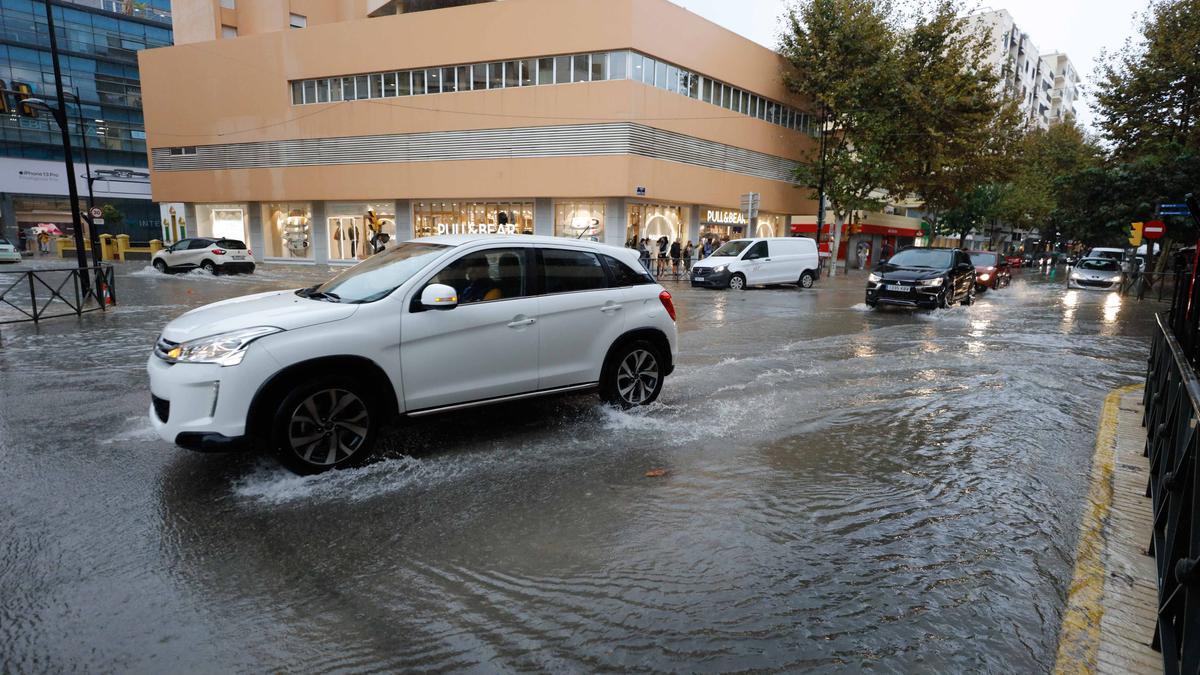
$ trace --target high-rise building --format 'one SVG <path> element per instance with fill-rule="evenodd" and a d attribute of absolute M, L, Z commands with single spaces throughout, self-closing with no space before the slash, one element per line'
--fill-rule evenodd
<path fill-rule="evenodd" d="M 991 48 L 988 54 L 988 61 L 1000 76 L 999 89 L 1004 96 L 1019 103 L 1024 120 L 1027 126 L 1045 129 L 1075 116 L 1073 103 L 1077 95 L 1079 78 L 1068 57 L 1063 53 L 1041 54 L 1028 33 L 1021 30 L 1010 13 L 1002 9 L 984 11 L 970 16 L 968 27 L 974 31 L 983 31 Z"/>
<path fill-rule="evenodd" d="M 796 170 L 815 143 L 816 127 L 802 100 L 788 92 L 781 75 L 789 66 L 778 54 L 664 0 L 504 0 L 496 2 L 405 0 L 174 0 L 176 46 L 140 54 L 154 197 L 184 215 L 190 234 L 245 239 L 260 259 L 296 263 L 350 264 L 372 253 L 365 244 L 380 232 L 402 239 L 441 234 L 527 233 L 632 245 L 642 239 L 692 241 L 753 235 L 787 236 L 796 232 L 790 216 L 816 212 L 808 193 L 793 182 Z M 758 223 L 750 224 L 739 206 L 749 192 L 760 196 Z"/>
<path fill-rule="evenodd" d="M 159 210 L 151 201 L 137 51 L 172 44 L 171 0 L 51 0 L 59 52 L 80 197 L 86 207 L 88 192 L 83 146 L 86 141 L 96 205 L 112 205 L 122 217 L 105 223 L 100 232 L 127 233 L 136 239 L 148 239 L 159 231 Z M 46 109 L 21 103 L 25 98 L 37 98 L 56 105 L 54 80 L 44 0 L 3 0 L 0 4 L 0 235 L 17 240 L 17 227 L 26 229 L 41 223 L 53 223 L 69 234 L 72 220 L 60 130 Z"/>

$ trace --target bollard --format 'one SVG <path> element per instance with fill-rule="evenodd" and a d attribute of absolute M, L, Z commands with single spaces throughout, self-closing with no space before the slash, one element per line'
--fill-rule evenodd
<path fill-rule="evenodd" d="M 163 242 L 158 239 L 153 239 L 149 241 L 149 247 L 151 255 L 163 249 Z"/>
<path fill-rule="evenodd" d="M 115 260 L 115 247 L 112 235 L 108 234 L 99 234 L 100 246 L 100 260 Z"/>
<path fill-rule="evenodd" d="M 57 255 L 61 258 L 66 258 L 66 250 L 70 247 L 72 243 L 70 239 L 65 237 L 58 237 L 55 242 Z"/>
<path fill-rule="evenodd" d="M 116 246 L 116 259 L 124 262 L 126 257 L 126 253 L 130 248 L 130 238 L 128 234 L 121 233 L 115 236 Z"/>

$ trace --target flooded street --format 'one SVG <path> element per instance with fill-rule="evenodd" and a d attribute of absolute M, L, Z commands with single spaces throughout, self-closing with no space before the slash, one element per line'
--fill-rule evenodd
<path fill-rule="evenodd" d="M 300 479 L 263 456 L 194 454 L 160 442 L 150 428 L 145 362 L 161 326 L 189 308 L 231 296 L 315 283 L 327 269 L 266 266 L 253 277 L 162 276 L 131 263 L 118 271 L 119 308 L 109 314 L 0 327 L 0 671 L 190 671 L 607 670 L 858 670 L 1042 672 L 1052 668 L 1102 398 L 1110 389 L 1142 380 L 1157 303 L 1065 289 L 1061 267 L 1055 281 L 1028 269 L 1007 289 L 945 312 L 867 311 L 861 275 L 820 281 L 815 290 L 700 291 L 667 281 L 679 311 L 681 357 L 657 404 L 628 414 L 601 406 L 594 396 L 520 403 L 414 421 L 387 434 L 381 460 L 359 469 Z"/>

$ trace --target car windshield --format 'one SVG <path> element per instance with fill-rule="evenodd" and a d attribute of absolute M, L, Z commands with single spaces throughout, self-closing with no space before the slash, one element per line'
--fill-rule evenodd
<path fill-rule="evenodd" d="M 1094 251 L 1091 257 L 1118 260 L 1122 258 L 1123 254 L 1118 251 Z"/>
<path fill-rule="evenodd" d="M 898 253 L 887 261 L 888 264 L 899 267 L 938 269 L 950 269 L 953 256 L 953 252 L 945 250 L 919 249 L 907 249 Z"/>
<path fill-rule="evenodd" d="M 742 252 L 750 246 L 752 242 L 749 240 L 738 240 L 728 242 L 715 251 L 711 257 L 736 257 L 742 254 Z"/>
<path fill-rule="evenodd" d="M 1120 266 L 1116 260 L 1101 258 L 1092 258 L 1090 259 L 1085 259 L 1079 262 L 1078 268 L 1082 270 L 1104 271 L 1115 272 L 1120 271 Z"/>
<path fill-rule="evenodd" d="M 384 298 L 451 247 L 445 245 L 421 243 L 404 243 L 373 256 L 326 282 L 307 291 L 308 296 L 348 303 L 368 303 Z"/>
<path fill-rule="evenodd" d="M 0 237 L 0 245 L 13 245 L 8 240 L 2 237 Z"/>
<path fill-rule="evenodd" d="M 997 255 L 993 253 L 971 253 L 971 259 L 973 264 L 978 267 L 993 267 L 997 266 Z"/>

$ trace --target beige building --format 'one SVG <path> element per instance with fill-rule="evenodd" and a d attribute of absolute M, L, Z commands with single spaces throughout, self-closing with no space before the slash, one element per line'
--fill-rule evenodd
<path fill-rule="evenodd" d="M 379 229 L 402 239 L 442 233 L 532 233 L 592 239 L 618 245 L 643 237 L 697 240 L 702 236 L 789 235 L 792 215 L 815 212 L 815 206 L 790 179 L 817 132 L 803 106 L 781 84 L 785 64 L 775 53 L 663 0 L 390 0 L 174 0 L 176 46 L 140 52 L 153 198 L 184 213 L 189 235 L 244 237 L 260 258 L 301 262 L 349 262 L 367 255 L 367 243 Z M 755 233 L 738 210 L 742 194 L 761 194 L 761 215 Z"/>

